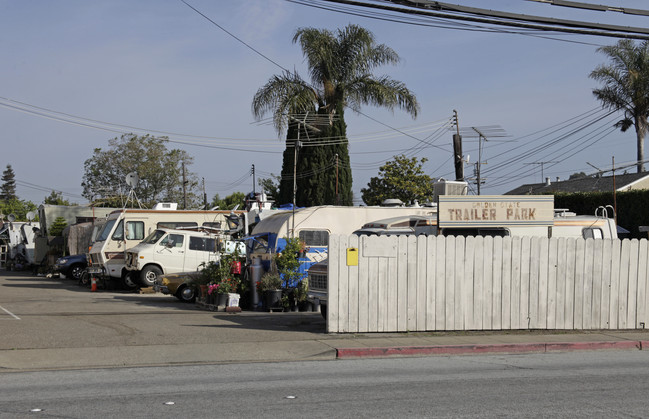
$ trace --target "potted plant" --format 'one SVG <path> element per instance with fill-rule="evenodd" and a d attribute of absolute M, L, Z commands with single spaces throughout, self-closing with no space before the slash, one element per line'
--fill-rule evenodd
<path fill-rule="evenodd" d="M 264 308 L 269 310 L 281 308 L 282 289 L 283 281 L 278 272 L 267 272 L 262 276 L 260 281 L 257 284 L 257 290 L 263 299 Z"/>

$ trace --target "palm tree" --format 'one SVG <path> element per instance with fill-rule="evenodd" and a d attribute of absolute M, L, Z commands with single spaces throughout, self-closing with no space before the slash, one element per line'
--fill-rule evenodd
<path fill-rule="evenodd" d="M 591 72 L 590 77 L 604 83 L 604 87 L 592 90 L 595 97 L 601 101 L 604 106 L 611 109 L 624 111 L 624 118 L 615 124 L 623 132 L 635 125 L 637 141 L 637 173 L 643 172 L 644 150 L 644 138 L 648 128 L 649 104 L 649 40 L 638 44 L 630 40 L 620 40 L 616 45 L 600 47 L 598 51 L 607 55 L 611 60 L 610 65 L 601 65 Z"/>
<path fill-rule="evenodd" d="M 393 50 L 382 44 L 376 44 L 372 33 L 356 25 L 349 25 L 335 34 L 330 31 L 311 28 L 299 28 L 293 38 L 293 43 L 299 42 L 309 70 L 311 82 L 307 83 L 295 72 L 287 72 L 274 76 L 256 92 L 252 105 L 253 114 L 258 120 L 268 113 L 272 113 L 274 126 L 280 136 L 287 129 L 286 145 L 279 196 L 280 202 L 290 202 L 293 192 L 293 161 L 295 154 L 295 141 L 298 137 L 306 147 L 299 149 L 297 164 L 297 205 L 352 204 L 352 181 L 344 116 L 345 107 L 359 112 L 362 105 L 370 104 L 385 107 L 392 110 L 397 107 L 406 111 L 416 118 L 419 107 L 415 96 L 400 82 L 386 76 L 376 77 L 371 73 L 379 65 L 399 63 L 399 57 Z M 319 116 L 308 125 L 296 122 L 302 118 L 290 116 L 308 114 Z"/>

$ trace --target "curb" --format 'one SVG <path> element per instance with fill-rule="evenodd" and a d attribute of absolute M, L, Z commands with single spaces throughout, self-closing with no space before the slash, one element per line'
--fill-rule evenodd
<path fill-rule="evenodd" d="M 629 350 L 633 349 L 640 350 L 649 347 L 649 341 L 604 341 L 600 342 L 579 342 L 545 343 L 496 344 L 443 345 L 431 346 L 391 347 L 345 348 L 336 348 L 336 358 L 341 359 L 372 357 L 411 356 L 434 355 L 452 355 L 498 353 L 538 353 L 568 351 L 595 350 Z"/>

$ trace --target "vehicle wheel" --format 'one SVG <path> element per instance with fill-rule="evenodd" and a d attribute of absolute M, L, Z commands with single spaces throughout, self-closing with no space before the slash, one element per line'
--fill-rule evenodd
<path fill-rule="evenodd" d="M 81 264 L 75 264 L 70 268 L 69 273 L 72 279 L 76 280 L 80 280 L 81 277 L 85 270 L 85 267 Z"/>
<path fill-rule="evenodd" d="M 90 274 L 84 270 L 81 275 L 79 279 L 79 285 L 86 286 L 89 284 L 90 284 L 91 278 L 90 279 Z"/>
<path fill-rule="evenodd" d="M 154 285 L 157 278 L 162 275 L 162 271 L 156 266 L 147 266 L 141 271 L 140 276 L 140 281 L 144 287 L 150 287 Z"/>
<path fill-rule="evenodd" d="M 187 303 L 191 303 L 195 302 L 196 298 L 196 293 L 194 288 L 186 285 L 182 285 L 177 291 L 175 295 L 180 301 Z"/>
<path fill-rule="evenodd" d="M 321 303 L 320 307 L 322 316 L 326 321 L 327 318 L 327 305 Z"/>
<path fill-rule="evenodd" d="M 134 273 L 128 272 L 123 276 L 122 281 L 122 285 L 124 289 L 129 290 L 133 290 L 139 287 L 139 285 L 134 279 L 135 275 L 132 274 Z"/>

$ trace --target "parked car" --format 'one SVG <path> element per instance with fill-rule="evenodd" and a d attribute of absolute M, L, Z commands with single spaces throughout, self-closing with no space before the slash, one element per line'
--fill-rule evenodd
<path fill-rule="evenodd" d="M 196 272 L 191 272 L 189 273 L 179 273 L 163 275 L 157 279 L 154 287 L 154 291 L 162 293 L 166 295 L 173 295 L 181 301 L 188 303 L 192 303 L 196 300 L 197 292 L 196 286 L 193 283 L 193 275 L 196 275 Z"/>
<path fill-rule="evenodd" d="M 73 255 L 62 257 L 56 260 L 54 267 L 54 272 L 62 274 L 66 277 L 71 278 L 76 280 L 80 280 L 84 272 L 88 265 L 86 255 L 84 254 L 79 254 L 77 255 Z"/>

